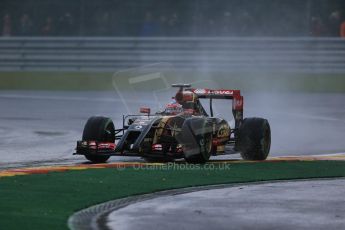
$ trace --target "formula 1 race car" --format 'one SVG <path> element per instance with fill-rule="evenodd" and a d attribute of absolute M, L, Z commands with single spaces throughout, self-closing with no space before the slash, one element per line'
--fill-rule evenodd
<path fill-rule="evenodd" d="M 89 118 L 84 128 L 82 140 L 77 142 L 76 154 L 83 155 L 89 160 L 94 163 L 106 162 L 110 156 L 140 156 L 149 161 L 170 161 L 176 159 L 183 158 L 189 163 L 205 163 L 213 155 L 240 153 L 244 160 L 265 160 L 269 153 L 271 141 L 271 133 L 268 121 L 262 118 L 249 118 L 243 119 L 243 98 L 238 90 L 193 89 L 190 84 L 175 84 L 171 86 L 179 88 L 173 102 L 168 104 L 163 111 L 151 114 L 150 108 L 144 107 L 139 109 L 142 115 L 123 115 L 123 127 L 116 130 L 110 118 L 98 116 Z M 227 99 L 232 100 L 232 111 L 234 119 L 234 127 L 230 127 L 227 120 L 213 116 L 212 101 L 216 99 Z M 205 110 L 200 101 L 203 97 L 209 99 L 209 115 Z"/>

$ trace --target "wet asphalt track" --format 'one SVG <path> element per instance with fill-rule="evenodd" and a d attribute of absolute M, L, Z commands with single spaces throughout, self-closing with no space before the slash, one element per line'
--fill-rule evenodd
<path fill-rule="evenodd" d="M 68 164 L 86 162 L 82 156 L 72 156 L 76 140 L 80 139 L 84 124 L 91 115 L 102 115 L 112 117 L 117 127 L 121 127 L 121 116 L 128 111 L 135 113 L 140 106 L 150 106 L 152 110 L 169 101 L 175 91 L 154 94 L 150 92 L 123 92 L 119 94 L 115 92 L 66 92 L 56 91 L 52 92 L 38 91 L 0 91 L 0 168 L 6 168 L 26 166 Z M 344 139 L 345 127 L 345 94 L 288 94 L 284 93 L 250 94 L 244 92 L 245 104 L 245 117 L 256 116 L 267 118 L 271 124 L 272 134 L 272 141 L 271 156 L 324 154 L 340 152 L 345 152 L 345 143 Z M 226 117 L 231 111 L 231 106 L 226 100 L 215 104 L 214 109 L 219 116 Z M 112 157 L 109 161 L 137 161 L 142 159 L 130 157 Z M 222 159 L 235 156 L 221 156 Z M 120 99 L 125 97 L 125 102 Z"/>
<path fill-rule="evenodd" d="M 345 208 L 344 204 L 345 180 L 341 179 L 321 180 L 282 182 L 231 186 L 226 188 L 206 190 L 174 195 L 165 195 L 137 202 L 109 213 L 105 218 L 107 222 L 107 229 L 127 230 L 144 229 L 197 229 L 222 229 L 279 229 L 283 230 L 306 229 L 320 229 L 336 230 L 345 228 Z"/>

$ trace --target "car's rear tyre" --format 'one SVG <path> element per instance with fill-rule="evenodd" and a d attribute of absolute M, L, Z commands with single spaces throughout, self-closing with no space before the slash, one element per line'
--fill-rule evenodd
<path fill-rule="evenodd" d="M 270 126 L 267 120 L 262 118 L 247 118 L 243 120 L 243 121 L 238 131 L 238 146 L 241 153 L 242 158 L 246 160 L 265 160 L 269 154 L 271 142 L 271 133 Z"/>
<path fill-rule="evenodd" d="M 87 141 L 109 142 L 115 142 L 115 128 L 113 123 L 111 119 L 106 117 L 98 116 L 93 116 L 95 117 L 90 117 L 85 125 L 83 133 L 82 140 Z M 87 155 L 89 154 L 85 155 L 86 159 L 94 163 L 102 163 L 106 162 L 109 158 L 109 156 L 105 156 L 94 154 Z"/>
<path fill-rule="evenodd" d="M 185 160 L 189 163 L 204 163 L 208 161 L 210 157 L 212 150 L 212 124 L 205 119 L 201 118 L 194 118 L 190 119 L 187 119 L 184 123 L 182 127 L 181 134 L 179 138 L 181 143 L 183 147 L 184 156 Z"/>

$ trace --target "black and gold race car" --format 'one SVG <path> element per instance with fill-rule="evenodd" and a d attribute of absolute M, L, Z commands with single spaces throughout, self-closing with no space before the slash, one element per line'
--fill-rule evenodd
<path fill-rule="evenodd" d="M 123 127 L 116 130 L 110 118 L 97 116 L 89 118 L 84 128 L 82 140 L 77 142 L 76 154 L 83 155 L 89 160 L 95 163 L 106 162 L 110 156 L 140 156 L 151 161 L 171 161 L 175 159 L 183 158 L 190 163 L 205 163 L 213 155 L 240 153 L 244 160 L 265 160 L 269 153 L 271 141 L 271 133 L 268 121 L 262 118 L 249 118 L 243 119 L 243 99 L 239 90 L 215 89 L 193 89 L 190 84 L 175 84 L 171 86 L 179 88 L 172 103 L 168 104 L 163 111 L 151 114 L 150 108 L 140 108 L 141 115 L 123 115 Z M 228 121 L 213 115 L 212 101 L 217 99 L 225 99 L 232 100 L 232 114 L 234 118 L 234 127 L 230 126 Z M 203 98 L 209 99 L 209 115 L 205 110 L 200 101 Z"/>

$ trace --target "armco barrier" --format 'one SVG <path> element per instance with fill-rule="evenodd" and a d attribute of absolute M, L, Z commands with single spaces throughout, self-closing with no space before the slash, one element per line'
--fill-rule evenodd
<path fill-rule="evenodd" d="M 175 69 L 192 70 L 218 70 L 232 72 L 290 72 L 313 73 L 345 73 L 345 39 L 331 38 L 162 38 L 130 38 L 126 37 L 114 38 L 47 38 L 39 37 L 35 38 L 14 37 L 10 38 L 0 38 L 0 71 L 96 71 L 101 72 L 112 71 L 163 62 L 170 63 Z"/>

